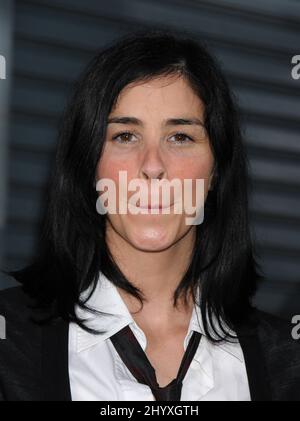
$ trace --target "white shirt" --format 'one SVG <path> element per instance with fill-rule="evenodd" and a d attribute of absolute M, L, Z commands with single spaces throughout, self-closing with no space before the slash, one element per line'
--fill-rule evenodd
<path fill-rule="evenodd" d="M 86 304 L 101 311 L 112 313 L 108 315 L 94 315 L 77 307 L 76 311 L 79 316 L 89 319 L 88 326 L 101 330 L 105 329 L 106 333 L 96 335 L 87 332 L 74 323 L 69 324 L 69 372 L 72 401 L 155 401 L 154 397 L 149 386 L 138 382 L 123 362 L 109 339 L 114 334 L 129 324 L 133 332 L 145 352 L 147 341 L 145 334 L 132 317 L 125 303 L 113 283 L 100 273 L 98 285 Z M 195 304 L 192 314 L 187 334 L 184 340 L 184 351 L 194 330 L 203 334 L 193 359 L 183 380 L 181 401 L 251 401 L 243 353 L 239 343 L 222 342 L 221 344 L 212 344 L 206 337 L 203 330 L 200 308 Z"/>

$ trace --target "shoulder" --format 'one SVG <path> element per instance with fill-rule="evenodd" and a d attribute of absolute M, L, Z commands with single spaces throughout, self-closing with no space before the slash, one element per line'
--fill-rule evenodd
<path fill-rule="evenodd" d="M 271 343 L 278 346 L 285 346 L 289 345 L 299 351 L 300 349 L 300 340 L 296 340 L 293 333 L 295 326 L 292 322 L 292 320 L 288 320 L 274 315 L 257 309 L 256 308 L 254 316 L 257 322 L 257 326 L 258 332 L 262 340 Z"/>
<path fill-rule="evenodd" d="M 1 338 L 0 341 L 0 399 L 10 400 L 15 399 L 27 400 L 31 395 L 33 386 L 36 382 L 36 377 L 40 375 L 41 365 L 41 327 L 31 319 L 34 312 L 32 308 L 33 300 L 23 291 L 22 287 L 13 287 L 0 291 Z"/>
<path fill-rule="evenodd" d="M 38 333 L 40 329 L 38 325 L 35 321 L 36 311 L 35 312 L 34 300 L 27 294 L 26 294 L 21 286 L 18 286 L 5 289 L 0 291 L 0 315 L 2 316 L 2 320 L 5 324 L 6 332 L 6 338 L 1 342 L 2 348 L 7 344 L 17 343 L 21 343 L 25 337 L 30 338 Z M 26 340 L 27 344 L 30 341 Z"/>
<path fill-rule="evenodd" d="M 30 303 L 30 299 L 29 297 L 24 291 L 22 286 L 17 286 L 15 287 L 11 287 L 0 291 L 0 311 L 3 311 L 7 313 L 12 312 L 16 310 L 16 306 L 21 307 L 26 310 L 28 304 Z"/>
<path fill-rule="evenodd" d="M 34 301 L 29 295 L 25 293 L 22 286 L 18 286 L 5 289 L 0 291 L 0 314 L 7 324 L 7 328 L 12 327 L 16 328 L 21 327 L 27 331 L 34 328 L 37 325 L 33 322 L 32 318 L 35 314 L 34 307 Z M 7 331 L 12 334 L 13 330 L 12 329 Z"/>
<path fill-rule="evenodd" d="M 296 327 L 291 320 L 286 320 L 262 311 L 256 310 L 255 315 L 257 323 L 257 337 L 259 341 L 264 359 L 264 362 L 268 372 L 270 384 L 273 391 L 274 400 L 300 400 L 300 340 L 295 333 Z M 300 328 L 297 329 L 300 333 Z"/>
<path fill-rule="evenodd" d="M 48 323 L 50 314 L 48 311 L 42 311 L 35 298 L 27 293 L 22 287 L 15 287 L 0 291 L 0 314 L 5 321 L 6 327 L 6 338 L 0 341 L 0 400 L 34 401 L 47 400 L 53 396 L 65 399 L 68 387 L 66 383 L 67 374 L 68 342 L 68 332 L 69 324 L 60 318 L 52 323 Z"/>

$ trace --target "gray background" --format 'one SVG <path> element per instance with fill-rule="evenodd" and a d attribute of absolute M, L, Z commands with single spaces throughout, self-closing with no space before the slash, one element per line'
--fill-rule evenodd
<path fill-rule="evenodd" d="M 292 0 L 229 1 L 163 0 L 98 1 L 94 0 L 44 0 L 16 1 L 10 14 L 6 14 L 5 25 L 1 23 L 12 2 L 0 0 L 1 32 L 0 54 L 12 52 L 12 66 L 6 81 L 0 81 L 0 98 L 9 108 L 9 133 L 1 126 L 1 190 L 2 252 L 2 268 L 21 268 L 35 252 L 35 244 L 46 184 L 57 138 L 57 124 L 72 82 L 96 50 L 120 35 L 141 28 L 166 27 L 190 30 L 197 39 L 206 41 L 221 62 L 240 105 L 255 191 L 251 197 L 251 222 L 267 281 L 260 289 L 255 301 L 260 308 L 288 318 L 300 313 L 300 81 L 291 78 L 291 57 L 300 53 L 300 3 Z M 1 276 L 0 287 L 11 286 L 12 281 Z M 11 85 L 11 92 L 8 97 L 7 87 Z M 13 43 L 11 48 L 10 39 L 11 29 Z"/>

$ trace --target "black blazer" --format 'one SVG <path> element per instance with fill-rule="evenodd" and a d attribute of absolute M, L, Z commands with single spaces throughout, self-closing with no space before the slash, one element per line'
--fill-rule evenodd
<path fill-rule="evenodd" d="M 6 318 L 6 339 L 0 339 L 0 401 L 72 401 L 71 395 L 68 368 L 68 323 L 61 318 L 53 324 L 40 326 L 29 320 L 34 311 L 27 306 L 32 303 L 31 299 L 23 292 L 22 287 L 13 287 L 0 292 L 0 314 Z M 252 320 L 255 324 L 251 327 L 236 329 L 237 334 L 244 354 L 251 396 L 252 401 L 300 401 L 300 341 L 292 340 L 291 331 L 293 326 L 289 323 L 269 314 L 256 310 L 252 314 Z"/>

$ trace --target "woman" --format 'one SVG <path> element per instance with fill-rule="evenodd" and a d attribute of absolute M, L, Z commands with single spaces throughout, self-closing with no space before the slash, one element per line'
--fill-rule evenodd
<path fill-rule="evenodd" d="M 11 273 L 22 285 L 0 293 L 0 312 L 6 319 L 7 338 L 0 343 L 0 396 L 5 400 L 300 400 L 300 345 L 291 338 L 291 325 L 257 310 L 250 304 L 260 276 L 250 235 L 247 196 L 247 163 L 236 111 L 229 88 L 216 62 L 205 48 L 185 35 L 153 30 L 136 32 L 110 45 L 93 59 L 81 77 L 66 112 L 58 146 L 56 163 L 39 254 L 29 267 Z M 188 225 L 186 209 L 175 214 L 175 205 L 183 199 L 171 188 L 169 200 L 160 192 L 157 201 L 149 188 L 153 181 L 169 181 L 178 179 L 193 200 L 202 191 L 203 219 Z M 119 174 L 141 182 L 141 190 L 149 200 L 145 213 L 119 212 L 125 200 L 133 198 L 132 190 L 122 190 Z M 114 187 L 104 201 L 98 180 L 109 180 Z M 113 196 L 117 199 L 117 210 L 102 211 Z M 169 206 L 169 213 L 152 213 L 153 208 Z M 130 209 L 141 209 L 143 203 L 141 198 Z M 183 183 L 188 179 L 193 181 L 190 191 Z M 202 190 L 195 180 L 203 180 Z"/>

